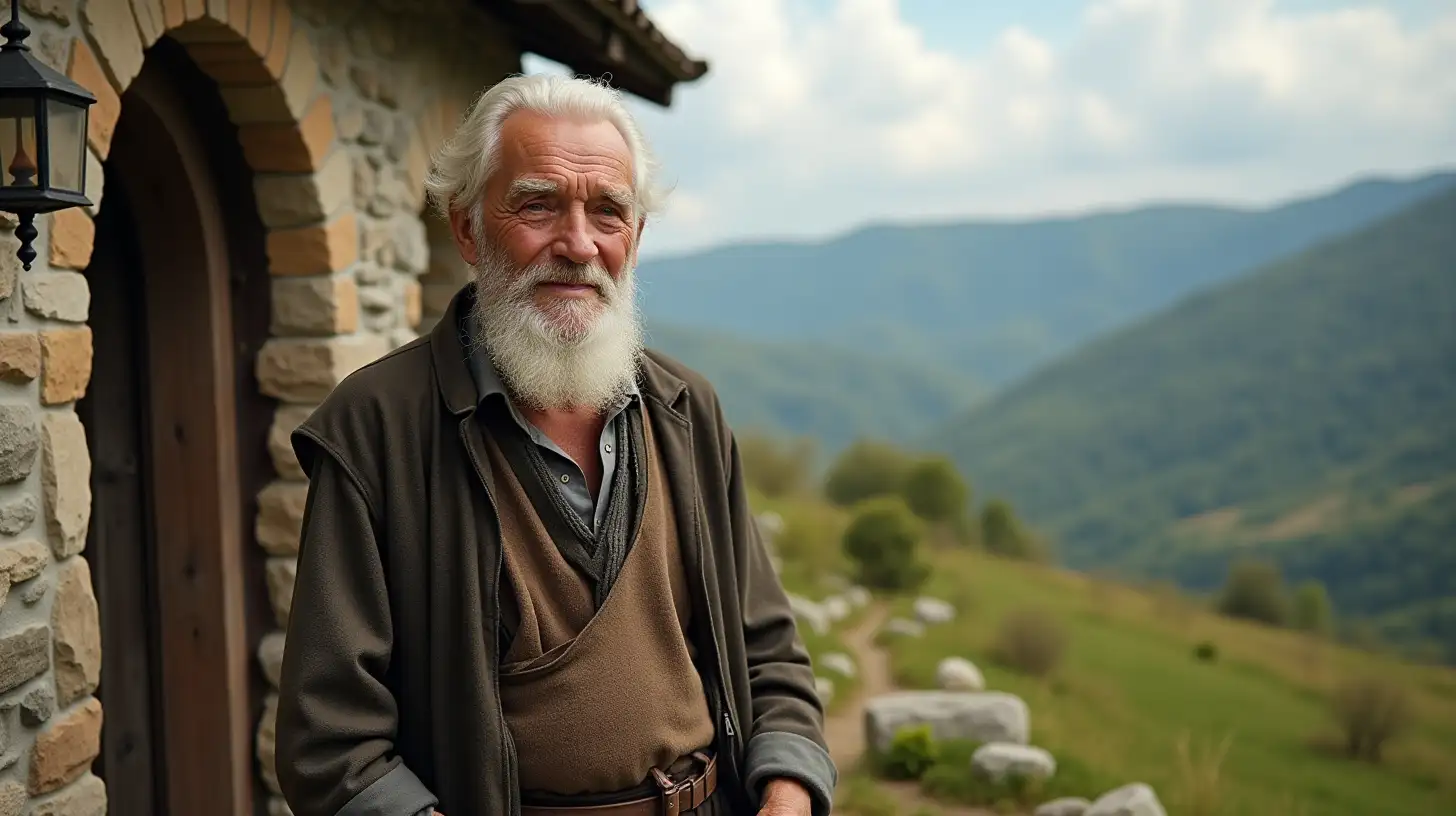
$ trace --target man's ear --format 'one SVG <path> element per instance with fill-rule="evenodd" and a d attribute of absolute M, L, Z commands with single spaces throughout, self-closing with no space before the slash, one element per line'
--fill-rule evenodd
<path fill-rule="evenodd" d="M 636 241 L 640 242 L 646 222 L 646 216 L 641 216 L 638 220 L 636 232 Z"/>
<path fill-rule="evenodd" d="M 473 226 L 469 213 L 466 209 L 453 209 L 450 213 L 450 224 L 452 236 L 462 259 L 468 264 L 473 265 L 477 263 L 479 249 L 476 245 Z"/>

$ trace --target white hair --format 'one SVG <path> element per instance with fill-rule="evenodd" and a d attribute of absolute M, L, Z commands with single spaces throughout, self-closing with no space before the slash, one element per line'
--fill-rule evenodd
<path fill-rule="evenodd" d="M 635 214 L 639 218 L 657 211 L 663 192 L 655 188 L 657 164 L 640 129 L 623 104 L 621 93 L 601 81 L 548 74 L 511 76 L 484 91 L 473 104 L 456 131 L 436 152 L 431 170 L 424 184 L 440 215 L 448 220 L 451 211 L 463 209 L 478 215 L 486 184 L 499 165 L 501 128 L 509 116 L 522 110 L 555 118 L 567 118 L 590 122 L 608 121 L 619 131 L 631 152 Z"/>

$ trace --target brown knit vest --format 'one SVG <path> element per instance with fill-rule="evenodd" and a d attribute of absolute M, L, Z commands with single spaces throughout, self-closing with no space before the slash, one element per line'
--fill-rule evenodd
<path fill-rule="evenodd" d="M 666 768 L 681 757 L 712 744 L 714 724 L 700 677 L 694 667 L 685 634 L 691 613 L 690 598 L 663 467 L 653 441 L 650 422 L 644 420 L 647 490 L 640 525 L 619 576 L 599 610 L 594 612 L 592 587 L 561 555 L 499 446 L 486 435 L 509 585 L 501 600 L 519 608 L 519 625 L 501 666 L 500 692 L 506 719 L 517 750 L 521 789 L 563 795 L 621 791 L 644 783 L 653 767 Z"/>

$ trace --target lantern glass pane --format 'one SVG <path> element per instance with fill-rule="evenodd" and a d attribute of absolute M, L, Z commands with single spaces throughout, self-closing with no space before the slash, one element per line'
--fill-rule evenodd
<path fill-rule="evenodd" d="M 86 112 L 84 108 L 58 99 L 47 99 L 47 125 L 49 144 L 49 184 L 52 189 L 83 193 L 86 158 Z"/>
<path fill-rule="evenodd" d="M 11 188 L 35 188 L 38 184 L 38 154 L 36 142 L 36 99 L 27 97 L 0 98 L 0 187 Z"/>

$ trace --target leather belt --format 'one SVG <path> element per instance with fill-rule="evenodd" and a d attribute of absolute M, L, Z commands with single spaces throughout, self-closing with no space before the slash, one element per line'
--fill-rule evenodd
<path fill-rule="evenodd" d="M 656 795 L 608 805 L 566 806 L 540 806 L 522 805 L 522 816 L 683 816 L 702 806 L 716 790 L 717 780 L 716 757 L 710 757 L 700 751 L 691 755 L 701 764 L 702 771 L 696 775 L 675 781 L 661 770 L 654 768 L 651 773 L 659 789 Z"/>

